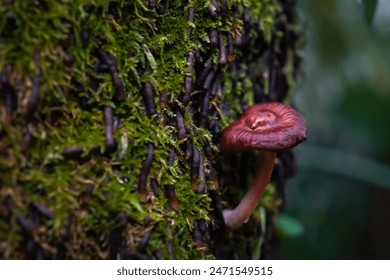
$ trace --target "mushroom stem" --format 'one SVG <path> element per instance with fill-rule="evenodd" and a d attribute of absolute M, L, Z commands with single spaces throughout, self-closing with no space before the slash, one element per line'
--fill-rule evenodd
<path fill-rule="evenodd" d="M 255 209 L 260 199 L 264 193 L 266 187 L 271 177 L 274 163 L 276 156 L 276 152 L 260 152 L 259 157 L 260 162 L 256 172 L 255 177 L 249 188 L 247 192 L 238 205 L 235 209 L 231 210 L 223 210 L 223 215 L 225 224 L 231 229 L 235 229 L 246 223 L 249 218 Z"/>

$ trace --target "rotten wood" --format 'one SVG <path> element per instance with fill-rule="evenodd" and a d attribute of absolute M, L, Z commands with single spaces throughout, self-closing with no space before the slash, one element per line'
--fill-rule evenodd
<path fill-rule="evenodd" d="M 217 47 L 219 43 L 218 38 L 218 33 L 217 29 L 213 28 L 211 28 L 209 32 L 209 38 L 211 46 L 216 47 Z"/>
<path fill-rule="evenodd" d="M 167 108 L 168 95 L 169 91 L 170 90 L 165 90 L 161 93 L 160 97 L 159 104 L 161 110 L 165 109 L 166 108 Z"/>
<path fill-rule="evenodd" d="M 194 72 L 195 56 L 194 52 L 192 51 L 190 51 L 187 56 L 187 61 L 188 65 L 187 69 L 190 74 L 190 75 L 186 76 L 184 81 L 184 85 L 185 91 L 182 99 L 182 103 L 185 105 L 187 105 L 189 103 L 193 89 L 193 79 L 191 75 Z"/>
<path fill-rule="evenodd" d="M 227 61 L 228 63 L 232 63 L 234 60 L 234 54 L 235 52 L 233 38 L 231 34 L 229 32 L 227 35 Z"/>
<path fill-rule="evenodd" d="M 149 82 L 145 82 L 143 87 L 144 91 L 145 110 L 148 117 L 149 116 L 150 117 L 156 114 L 157 114 L 154 98 L 154 92 L 152 84 Z"/>
<path fill-rule="evenodd" d="M 205 193 L 207 189 L 205 172 L 204 163 L 203 153 L 199 152 L 199 172 L 198 170 L 199 177 L 199 181 L 197 184 L 196 193 Z"/>
<path fill-rule="evenodd" d="M 224 37 L 222 33 L 220 33 L 218 37 L 219 51 L 219 59 L 218 61 L 219 65 L 225 65 L 227 62 L 227 52 Z"/>
<path fill-rule="evenodd" d="M 176 109 L 175 112 L 177 125 L 178 133 L 178 139 L 181 140 L 186 138 L 187 136 L 186 129 L 184 124 L 184 120 L 182 115 L 179 109 Z"/>
<path fill-rule="evenodd" d="M 176 212 L 178 212 L 180 207 L 180 204 L 177 197 L 175 192 L 174 185 L 172 184 L 168 184 L 164 186 L 164 193 L 167 200 L 169 206 Z M 175 150 L 172 149 L 170 152 L 169 158 L 168 165 L 171 166 L 174 164 L 175 158 Z"/>
<path fill-rule="evenodd" d="M 198 187 L 199 169 L 200 160 L 199 155 L 200 153 L 195 147 L 191 150 L 193 150 L 192 154 L 191 171 L 191 183 L 192 189 L 195 193 L 196 192 Z"/>
<path fill-rule="evenodd" d="M 187 29 L 187 33 L 188 37 L 190 37 L 192 33 L 193 28 L 192 26 L 194 23 L 194 17 L 195 11 L 194 7 L 190 7 L 188 11 L 188 17 L 187 19 L 189 23 L 189 25 Z"/>
<path fill-rule="evenodd" d="M 142 165 L 141 172 L 139 177 L 138 188 L 138 192 L 140 196 L 140 200 L 143 202 L 147 202 L 148 198 L 147 183 L 147 179 L 152 166 L 152 164 L 154 157 L 154 151 L 155 149 L 153 145 L 149 143 L 148 145 L 147 143 L 147 156 L 145 160 Z"/>
<path fill-rule="evenodd" d="M 113 138 L 114 127 L 113 108 L 109 106 L 105 106 L 104 109 L 104 115 L 105 129 L 106 147 L 108 151 L 112 151 L 115 148 L 116 144 L 114 137 Z"/>
<path fill-rule="evenodd" d="M 104 51 L 98 47 L 97 52 L 97 53 L 102 62 L 108 66 L 109 70 L 115 90 L 114 100 L 117 101 L 124 101 L 126 97 L 126 93 L 124 87 L 123 81 L 120 77 L 114 57 L 108 54 Z"/>

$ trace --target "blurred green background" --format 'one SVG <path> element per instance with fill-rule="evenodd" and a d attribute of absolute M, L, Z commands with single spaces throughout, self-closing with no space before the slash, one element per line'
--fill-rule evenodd
<path fill-rule="evenodd" d="M 303 73 L 294 103 L 304 115 L 308 126 L 308 141 L 296 148 L 298 159 L 298 175 L 288 183 L 287 196 L 287 206 L 279 221 L 280 241 L 278 255 L 279 259 L 390 259 L 390 0 L 376 1 L 298 0 L 301 21 L 305 32 L 305 46 L 302 51 L 303 63 Z"/>

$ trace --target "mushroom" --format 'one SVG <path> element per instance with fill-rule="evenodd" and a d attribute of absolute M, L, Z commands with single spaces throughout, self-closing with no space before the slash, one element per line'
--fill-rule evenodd
<path fill-rule="evenodd" d="M 235 229 L 246 223 L 252 213 L 255 209 L 270 179 L 277 152 L 294 146 L 306 140 L 306 128 L 303 120 L 300 114 L 294 109 L 288 105 L 281 103 L 272 102 L 268 103 L 256 104 L 247 108 L 239 119 L 228 126 L 223 133 L 220 143 L 220 148 L 222 152 L 228 153 L 255 150 L 259 150 L 259 158 L 260 164 L 257 169 L 254 179 L 247 192 L 237 207 L 233 210 L 223 209 L 223 215 L 225 223 L 229 228 Z"/>

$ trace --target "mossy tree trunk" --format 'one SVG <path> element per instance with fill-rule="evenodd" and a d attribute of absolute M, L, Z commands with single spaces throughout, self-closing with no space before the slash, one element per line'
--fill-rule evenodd
<path fill-rule="evenodd" d="M 2 0 L 0 10 L 0 258 L 24 259 L 176 259 L 233 258 L 272 258 L 275 244 L 274 218 L 283 204 L 285 182 L 294 172 L 294 157 L 290 150 L 279 154 L 272 180 L 258 210 L 248 224 L 235 231 L 226 230 L 221 219 L 221 209 L 237 204 L 255 170 L 255 155 L 251 153 L 227 156 L 219 155 L 218 144 L 221 131 L 250 104 L 268 101 L 288 102 L 299 64 L 296 47 L 300 32 L 295 23 L 295 1 L 257 0 L 212 1 L 208 0 L 133 0 L 101 1 L 97 0 L 63 1 L 41 0 L 35 1 Z"/>

